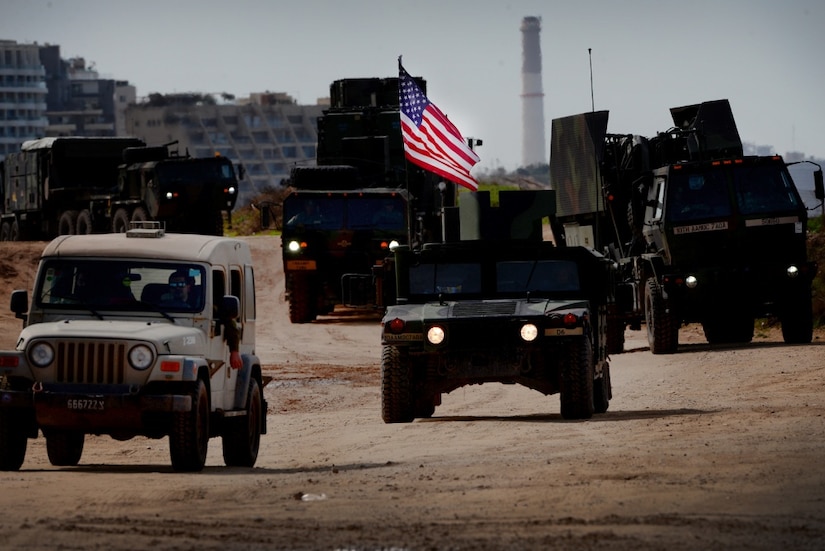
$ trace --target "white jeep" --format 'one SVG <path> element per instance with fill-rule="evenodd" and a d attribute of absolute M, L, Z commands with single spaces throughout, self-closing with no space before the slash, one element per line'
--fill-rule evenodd
<path fill-rule="evenodd" d="M 261 434 L 266 434 L 266 406 L 260 362 L 255 355 L 255 292 L 252 259 L 247 244 L 238 239 L 200 235 L 166 234 L 158 224 L 149 222 L 119 234 L 61 236 L 48 243 L 41 256 L 30 304 L 27 290 L 13 291 L 10 307 L 25 324 L 14 351 L 0 351 L 0 470 L 18 470 L 24 461 L 28 439 L 43 433 L 51 464 L 72 467 L 80 462 L 86 434 L 105 434 L 122 441 L 140 435 L 152 438 L 169 437 L 172 468 L 177 471 L 200 471 L 205 465 L 209 437 L 221 436 L 225 465 L 252 467 L 257 459 Z"/>

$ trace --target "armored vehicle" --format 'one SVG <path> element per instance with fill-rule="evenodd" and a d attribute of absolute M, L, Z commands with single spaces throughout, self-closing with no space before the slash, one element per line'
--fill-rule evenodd
<path fill-rule="evenodd" d="M 563 227 L 561 243 L 593 247 L 618 263 L 621 272 L 615 309 L 611 314 L 611 325 L 621 325 L 610 333 L 622 336 L 625 325 L 638 329 L 644 321 L 651 351 L 655 354 L 676 352 L 679 328 L 683 323 L 700 322 L 709 343 L 748 342 L 753 338 L 755 318 L 773 315 L 781 320 L 784 339 L 790 343 L 806 343 L 812 339 L 811 282 L 818 267 L 806 257 L 807 210 L 781 156 L 745 156 L 729 104 L 726 99 L 671 109 L 674 128 L 649 139 L 635 135 L 607 134 L 607 111 L 592 112 L 554 120 L 551 147 L 551 185 L 559 194 L 558 218 Z M 612 342 L 610 352 L 620 352 L 624 341 Z M 816 177 L 821 190 L 821 169 Z"/>
<path fill-rule="evenodd" d="M 490 207 L 486 192 L 462 194 L 460 241 L 424 244 L 419 250 L 402 245 L 394 250 L 397 302 L 388 307 L 382 321 L 382 419 L 388 423 L 409 422 L 416 418 L 432 416 L 443 395 L 465 385 L 493 382 L 522 385 L 548 395 L 560 394 L 561 414 L 565 419 L 585 419 L 607 410 L 612 393 L 607 352 L 607 311 L 613 300 L 613 262 L 588 247 L 559 247 L 541 239 L 541 217 L 553 214 L 554 193 L 515 191 L 500 193 L 501 206 Z"/>
<path fill-rule="evenodd" d="M 122 441 L 140 435 L 152 438 L 169 437 L 172 468 L 178 471 L 200 471 L 205 464 L 209 438 L 221 436 L 224 460 L 227 466 L 254 466 L 262 434 L 266 432 L 266 405 L 262 389 L 265 383 L 259 359 L 255 355 L 255 289 L 251 255 L 244 241 L 221 237 L 164 233 L 157 223 L 144 223 L 124 233 L 58 237 L 45 246 L 37 272 L 30 307 L 27 290 L 13 291 L 10 307 L 25 323 L 14 351 L 0 351 L 0 470 L 19 470 L 24 460 L 28 440 L 42 432 L 51 464 L 70 467 L 80 462 L 86 434 L 107 435 Z"/>
<path fill-rule="evenodd" d="M 394 294 L 383 286 L 384 262 L 390 255 L 389 246 L 441 240 L 441 208 L 455 206 L 455 183 L 443 181 L 436 175 L 407 163 L 401 134 L 398 86 L 398 78 L 339 79 L 330 85 L 331 105 L 318 120 L 317 166 L 294 166 L 286 183 L 293 191 L 283 202 L 282 251 L 286 282 L 286 297 L 290 304 L 290 320 L 294 323 L 312 322 L 319 314 L 331 314 L 336 306 L 380 310 Z M 418 77 L 416 83 L 425 91 L 426 82 Z"/>

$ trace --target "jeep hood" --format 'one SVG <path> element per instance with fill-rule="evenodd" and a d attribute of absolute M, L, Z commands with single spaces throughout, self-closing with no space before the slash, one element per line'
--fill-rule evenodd
<path fill-rule="evenodd" d="M 44 339 L 63 340 L 63 339 L 140 341 L 149 342 L 155 345 L 159 353 L 176 354 L 191 354 L 193 350 L 203 352 L 205 337 L 199 329 L 162 322 L 131 321 L 65 320 L 64 321 L 39 323 L 23 328 L 17 343 L 17 350 L 23 350 L 31 339 Z"/>

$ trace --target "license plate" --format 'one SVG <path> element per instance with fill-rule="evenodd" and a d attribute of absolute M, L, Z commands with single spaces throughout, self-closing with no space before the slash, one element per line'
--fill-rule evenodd
<path fill-rule="evenodd" d="M 67 408 L 71 410 L 90 411 L 104 411 L 104 401 L 97 399 L 67 399 Z"/>
<path fill-rule="evenodd" d="M 286 265 L 286 270 L 303 271 L 309 271 L 317 269 L 316 260 L 287 260 Z"/>

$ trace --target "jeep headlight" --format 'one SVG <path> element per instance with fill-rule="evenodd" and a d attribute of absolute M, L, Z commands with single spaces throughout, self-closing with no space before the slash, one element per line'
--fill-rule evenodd
<path fill-rule="evenodd" d="M 433 326 L 428 329 L 427 334 L 427 338 L 428 342 L 434 345 L 439 345 L 444 341 L 445 337 L 445 332 L 443 328 L 439 326 Z"/>
<path fill-rule="evenodd" d="M 389 242 L 388 249 L 391 251 L 393 251 L 400 246 L 400 243 L 396 240 L 392 240 Z"/>
<path fill-rule="evenodd" d="M 685 279 L 685 283 L 687 287 L 691 289 L 695 288 L 698 284 L 698 280 L 694 275 L 690 275 Z"/>
<path fill-rule="evenodd" d="M 43 342 L 38 342 L 29 350 L 29 358 L 32 364 L 38 367 L 46 367 L 52 363 L 55 356 L 53 347 L 49 343 Z"/>
<path fill-rule="evenodd" d="M 128 354 L 128 359 L 131 366 L 135 369 L 140 370 L 144 370 L 150 367 L 154 360 L 154 355 L 152 350 L 146 345 L 140 344 L 131 348 Z"/>
<path fill-rule="evenodd" d="M 521 327 L 520 331 L 520 335 L 523 340 L 527 342 L 531 342 L 535 340 L 538 336 L 538 330 L 537 326 L 531 323 L 526 323 Z"/>
<path fill-rule="evenodd" d="M 792 279 L 794 279 L 799 276 L 799 270 L 796 265 L 792 265 L 787 268 L 786 272 L 788 277 Z"/>
<path fill-rule="evenodd" d="M 295 252 L 299 252 L 301 248 L 300 244 L 298 241 L 292 240 L 294 241 L 289 241 L 288 246 L 287 244 L 288 251 L 295 253 Z"/>

